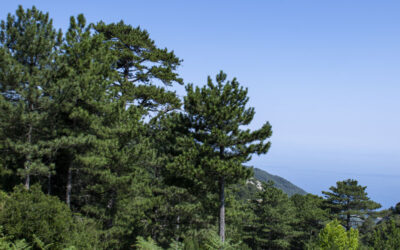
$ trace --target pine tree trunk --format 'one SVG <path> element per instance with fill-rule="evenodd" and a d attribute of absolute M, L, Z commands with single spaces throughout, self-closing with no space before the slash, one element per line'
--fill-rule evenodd
<path fill-rule="evenodd" d="M 51 192 L 51 173 L 49 173 L 48 176 L 48 193 L 50 196 Z"/>
<path fill-rule="evenodd" d="M 28 191 L 30 188 L 30 176 L 27 172 L 25 180 L 25 187 Z M 26 169 L 27 171 L 27 168 Z"/>
<path fill-rule="evenodd" d="M 29 168 L 31 164 L 32 156 L 30 151 L 27 156 L 27 161 L 25 165 L 26 176 L 25 177 L 25 187 L 28 191 L 30 188 L 30 177 Z M 32 142 L 32 123 L 31 125 L 30 123 L 27 137 L 27 141 L 30 146 Z M 30 148 L 29 150 L 31 150 Z"/>
<path fill-rule="evenodd" d="M 347 215 L 346 224 L 347 222 L 346 226 L 346 230 L 350 230 L 350 221 L 351 217 L 349 213 Z"/>
<path fill-rule="evenodd" d="M 72 163 L 71 163 L 68 170 L 67 180 L 66 191 L 66 203 L 69 208 L 70 206 L 70 199 L 72 187 Z"/>
<path fill-rule="evenodd" d="M 176 239 L 174 240 L 179 241 L 179 232 L 180 224 L 179 226 L 180 221 L 180 217 L 178 214 L 176 221 Z"/>
<path fill-rule="evenodd" d="M 219 232 L 220 238 L 222 242 L 225 242 L 225 196 L 224 192 L 225 184 L 225 179 L 222 177 L 221 177 L 219 182 L 220 188 L 220 205 L 219 224 Z"/>
<path fill-rule="evenodd" d="M 70 208 L 71 197 L 72 185 L 72 170 L 73 162 L 74 156 L 73 158 L 73 153 L 71 153 L 71 160 L 69 164 L 67 177 L 66 192 L 66 203 L 69 208 Z M 72 127 L 75 132 L 76 126 L 76 121 L 77 120 L 73 119 L 73 123 Z M 75 101 L 75 105 L 77 105 L 77 101 Z"/>
<path fill-rule="evenodd" d="M 129 66 L 126 65 L 124 69 L 123 76 L 124 74 L 124 78 L 128 83 L 129 77 Z"/>
<path fill-rule="evenodd" d="M 107 208 L 108 209 L 110 210 L 111 217 L 112 218 L 108 219 L 107 223 L 107 227 L 109 228 L 113 227 L 113 219 L 114 215 L 112 214 L 114 214 L 113 210 L 115 201 L 115 193 L 113 192 L 111 196 L 111 199 L 108 201 Z"/>

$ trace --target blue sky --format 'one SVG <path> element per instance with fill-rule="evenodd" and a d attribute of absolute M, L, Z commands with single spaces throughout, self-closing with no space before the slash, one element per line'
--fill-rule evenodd
<path fill-rule="evenodd" d="M 380 202 L 386 208 L 400 201 L 397 192 L 400 188 L 400 97 L 400 1 L 341 0 L 329 1 L 306 1 L 300 0 L 284 1 L 140 1 L 49 1 L 4 1 L 0 10 L 0 19 L 4 19 L 9 12 L 14 12 L 19 4 L 28 7 L 35 6 L 50 13 L 56 27 L 67 29 L 70 15 L 84 13 L 89 22 L 116 22 L 122 19 L 127 23 L 147 29 L 157 45 L 171 49 L 184 60 L 179 72 L 186 82 L 201 85 L 205 83 L 207 75 L 213 76 L 222 69 L 231 77 L 237 77 L 240 83 L 249 88 L 250 104 L 256 108 L 256 116 L 252 127 L 256 128 L 269 120 L 273 127 L 272 147 L 267 155 L 253 158 L 251 164 L 272 173 L 286 178 L 311 193 L 320 194 L 341 179 L 354 178 L 367 187 L 367 191 L 373 200 Z M 184 95 L 183 87 L 176 87 L 179 94 Z"/>

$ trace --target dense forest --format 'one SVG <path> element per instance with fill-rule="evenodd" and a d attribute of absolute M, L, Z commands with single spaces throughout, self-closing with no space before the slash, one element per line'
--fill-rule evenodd
<path fill-rule="evenodd" d="M 187 84 L 176 72 L 182 61 L 172 50 L 157 47 L 147 31 L 124 23 L 87 23 L 83 14 L 70 18 L 70 27 L 65 33 L 55 28 L 49 15 L 35 8 L 25 9 L 21 6 L 0 23 L 0 249 L 400 249 L 400 203 L 387 210 L 376 211 L 381 205 L 369 199 L 365 187 L 351 179 L 339 181 L 321 196 L 309 194 L 296 189 L 288 195 L 270 181 L 253 181 L 254 169 L 246 164 L 254 154 L 266 154 L 271 146 L 272 126 L 267 122 L 257 130 L 247 129 L 255 114 L 254 108 L 248 106 L 247 89 L 241 86 L 236 78 L 230 78 L 222 71 L 202 85 Z M 175 85 L 185 85 L 186 95 L 181 99 L 174 91 Z"/>

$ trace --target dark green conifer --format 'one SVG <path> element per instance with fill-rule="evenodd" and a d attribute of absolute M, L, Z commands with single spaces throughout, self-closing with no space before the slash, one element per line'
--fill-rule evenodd
<path fill-rule="evenodd" d="M 94 26 L 95 30 L 104 36 L 106 40 L 112 43 L 112 49 L 117 58 L 115 69 L 120 73 L 121 77 L 119 81 L 114 83 L 114 87 L 117 89 L 126 105 L 134 104 L 144 108 L 148 112 L 164 113 L 177 108 L 180 106 L 180 102 L 175 93 L 171 91 L 166 90 L 164 86 L 170 86 L 175 82 L 183 85 L 183 81 L 176 72 L 176 68 L 180 65 L 181 61 L 173 52 L 166 49 L 161 49 L 156 46 L 154 41 L 150 39 L 149 33 L 139 27 L 133 27 L 121 21 L 118 23 L 107 24 L 100 22 Z M 163 85 L 158 85 L 159 81 Z"/>
<path fill-rule="evenodd" d="M 106 142 L 113 109 L 112 97 L 108 90 L 110 83 L 116 78 L 116 74 L 110 66 L 115 58 L 108 52 L 109 46 L 103 42 L 102 36 L 98 35 L 93 37 L 83 15 L 78 15 L 77 19 L 71 16 L 70 27 L 66 34 L 65 42 L 62 47 L 63 53 L 58 60 L 57 79 L 54 83 L 52 95 L 55 102 L 51 112 L 56 119 L 56 139 L 51 142 L 58 148 L 56 163 L 55 189 L 60 193 L 62 188 L 66 202 L 70 207 L 73 184 L 78 182 L 73 180 L 74 175 L 79 173 L 84 178 L 84 173 L 96 171 L 92 166 L 104 161 L 100 154 L 93 158 L 93 152 L 98 146 Z"/>
<path fill-rule="evenodd" d="M 329 212 L 324 206 L 324 202 L 323 198 L 315 195 L 310 194 L 304 195 L 296 194 L 290 197 L 295 209 L 295 213 L 297 220 L 294 226 L 297 231 L 302 232 L 292 241 L 292 249 L 304 249 L 307 243 L 313 240 L 318 236 L 318 232 L 322 229 L 327 221 L 329 221 Z"/>
<path fill-rule="evenodd" d="M 362 221 L 365 219 L 365 215 L 372 211 L 381 207 L 381 205 L 371 200 L 367 195 L 368 195 L 365 190 L 368 187 L 359 185 L 358 184 L 357 180 L 347 179 L 349 180 L 339 181 L 336 183 L 336 187 L 333 186 L 329 188 L 331 192 L 322 191 L 325 196 L 327 205 L 331 210 L 331 211 L 342 223 L 348 231 L 354 225 L 354 219 L 358 219 Z"/>
<path fill-rule="evenodd" d="M 209 78 L 206 86 L 194 88 L 191 83 L 186 87 L 187 95 L 184 99 L 184 113 L 178 115 L 176 122 L 182 124 L 187 136 L 179 140 L 186 149 L 167 167 L 179 177 L 192 181 L 195 186 L 202 186 L 219 194 L 219 229 L 221 240 L 225 240 L 225 186 L 235 183 L 250 177 L 252 172 L 250 168 L 246 168 L 243 164 L 251 159 L 252 153 L 265 154 L 270 146 L 270 142 L 265 142 L 272 134 L 270 123 L 265 123 L 260 129 L 253 131 L 242 127 L 249 125 L 253 118 L 255 113 L 254 109 L 246 107 L 248 101 L 247 90 L 240 86 L 235 77 L 232 81 L 226 81 L 227 75 L 221 71 L 216 77 L 216 84 Z"/>
<path fill-rule="evenodd" d="M 247 239 L 244 241 L 253 249 L 291 249 L 291 241 L 300 234 L 294 227 L 297 222 L 297 220 L 294 207 L 288 196 L 281 190 L 274 187 L 272 181 L 262 184 L 262 191 L 259 192 L 256 199 L 252 200 L 252 204 L 255 217 L 253 221 L 249 222 L 249 225 L 244 232 Z"/>
<path fill-rule="evenodd" d="M 52 137 L 51 124 L 52 118 L 48 115 L 54 101 L 48 93 L 54 78 L 54 64 L 61 41 L 61 33 L 54 29 L 49 15 L 38 10 L 34 7 L 26 10 L 19 6 L 15 15 L 9 14 L 6 21 L 2 21 L 0 25 L 0 85 L 1 97 L 0 102 L 1 124 L 3 133 L 2 144 L 4 156 L 7 160 L 7 167 L 13 171 L 17 171 L 24 179 L 25 187 L 29 189 L 32 176 L 47 176 L 52 169 L 51 158 L 54 151 L 46 142 Z"/>

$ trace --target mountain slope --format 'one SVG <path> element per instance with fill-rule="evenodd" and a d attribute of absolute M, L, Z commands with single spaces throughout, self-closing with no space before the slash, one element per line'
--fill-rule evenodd
<path fill-rule="evenodd" d="M 270 181 L 270 180 L 274 182 L 274 186 L 280 189 L 290 196 L 295 194 L 299 194 L 303 195 L 308 194 L 304 190 L 293 184 L 287 180 L 279 176 L 272 175 L 265 171 L 257 168 L 253 168 L 254 176 L 247 181 L 245 185 L 237 185 L 237 194 L 240 199 L 246 200 L 254 198 L 256 193 L 261 189 L 261 182 L 266 182 Z"/>
<path fill-rule="evenodd" d="M 307 192 L 283 178 L 279 176 L 269 174 L 269 173 L 260 169 L 256 168 L 253 169 L 254 173 L 254 178 L 259 181 L 266 182 L 270 180 L 274 182 L 274 186 L 284 191 L 284 192 L 290 196 L 295 194 L 299 194 L 303 195 L 307 194 Z"/>

